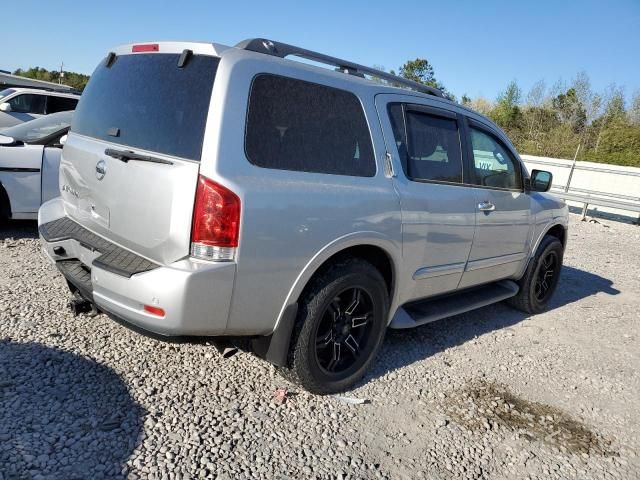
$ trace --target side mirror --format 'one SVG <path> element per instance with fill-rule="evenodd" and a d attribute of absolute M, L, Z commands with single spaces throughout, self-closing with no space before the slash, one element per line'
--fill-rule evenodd
<path fill-rule="evenodd" d="M 60 138 L 58 142 L 61 146 L 64 146 L 67 140 L 67 134 L 66 134 L 61 137 Z"/>
<path fill-rule="evenodd" d="M 531 191 L 546 192 L 551 188 L 552 182 L 553 177 L 551 172 L 547 171 L 533 169 L 531 173 L 530 186 Z"/>
<path fill-rule="evenodd" d="M 0 104 L 0 111 L 5 112 L 11 112 L 12 110 L 11 105 L 7 102 L 5 102 Z"/>
<path fill-rule="evenodd" d="M 24 141 L 18 140 L 12 137 L 0 134 L 0 146 L 9 147 L 20 146 L 24 145 Z"/>

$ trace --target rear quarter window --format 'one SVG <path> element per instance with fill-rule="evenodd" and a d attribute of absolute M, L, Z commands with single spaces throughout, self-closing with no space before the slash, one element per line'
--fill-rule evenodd
<path fill-rule="evenodd" d="M 57 112 L 74 110 L 78 102 L 78 99 L 66 97 L 49 96 L 47 102 L 47 114 L 55 113 Z"/>
<path fill-rule="evenodd" d="M 246 155 L 252 164 L 266 168 L 318 173 L 368 177 L 375 176 L 376 168 L 370 133 L 360 101 L 354 94 L 343 90 L 291 78 L 268 74 L 262 74 L 255 77 L 251 87 L 246 128 L 245 145 Z"/>

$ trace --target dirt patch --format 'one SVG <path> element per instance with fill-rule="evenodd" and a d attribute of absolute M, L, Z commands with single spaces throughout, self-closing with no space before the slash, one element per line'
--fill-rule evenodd
<path fill-rule="evenodd" d="M 610 447 L 610 442 L 561 410 L 551 406 L 519 398 L 501 385 L 479 381 L 449 396 L 444 407 L 447 414 L 457 423 L 471 430 L 496 430 L 502 428 L 520 433 L 520 437 L 530 441 L 539 441 L 556 447 L 562 451 L 580 454 L 593 454 L 607 456 L 618 456 Z"/>

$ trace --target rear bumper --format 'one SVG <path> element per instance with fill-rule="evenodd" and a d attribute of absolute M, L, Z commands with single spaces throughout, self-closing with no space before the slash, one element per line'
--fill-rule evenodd
<path fill-rule="evenodd" d="M 76 234 L 52 235 L 52 223 L 60 221 L 73 222 L 67 217 L 52 219 L 51 210 L 58 210 L 57 199 L 43 205 L 39 217 L 40 237 L 44 252 L 58 267 L 67 280 L 101 309 L 140 329 L 164 336 L 220 336 L 225 334 L 227 325 L 236 269 L 235 263 L 217 263 L 201 262 L 186 258 L 168 265 L 158 265 L 123 249 L 90 232 L 74 222 Z M 162 318 L 144 311 L 144 305 L 157 306 L 166 312 Z M 115 248 L 106 253 L 110 246 Z"/>

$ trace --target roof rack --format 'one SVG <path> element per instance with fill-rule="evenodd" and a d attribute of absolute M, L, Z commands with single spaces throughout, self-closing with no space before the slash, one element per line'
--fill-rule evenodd
<path fill-rule="evenodd" d="M 383 79 L 393 84 L 403 87 L 409 88 L 419 92 L 445 98 L 445 96 L 441 90 L 379 70 L 358 64 L 342 59 L 284 43 L 261 38 L 246 39 L 235 46 L 237 48 L 284 58 L 288 56 L 296 56 L 328 65 L 334 66 L 338 70 L 344 73 L 362 77 L 366 74 Z"/>

